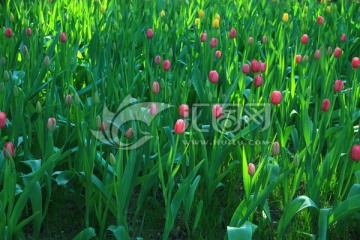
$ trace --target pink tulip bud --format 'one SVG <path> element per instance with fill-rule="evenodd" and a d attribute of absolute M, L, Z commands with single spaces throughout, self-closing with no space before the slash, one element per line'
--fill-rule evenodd
<path fill-rule="evenodd" d="M 255 59 L 254 58 L 251 62 L 251 71 L 255 73 L 260 71 L 260 63 Z"/>
<path fill-rule="evenodd" d="M 12 36 L 12 29 L 10 28 L 6 28 L 5 31 L 5 35 L 7 38 L 11 38 Z"/>
<path fill-rule="evenodd" d="M 270 102 L 275 105 L 281 104 L 280 103 L 282 99 L 282 93 L 279 91 L 273 91 L 271 95 Z"/>
<path fill-rule="evenodd" d="M 105 122 L 103 121 L 101 121 L 99 129 L 99 131 L 105 131 Z"/>
<path fill-rule="evenodd" d="M 72 101 L 72 97 L 71 94 L 67 94 L 65 100 L 66 105 L 70 105 Z"/>
<path fill-rule="evenodd" d="M 342 42 L 346 42 L 347 36 L 346 38 L 346 34 L 342 34 L 340 38 L 341 43 Z"/>
<path fill-rule="evenodd" d="M 301 43 L 303 44 L 307 44 L 308 42 L 308 35 L 307 34 L 303 34 L 301 38 Z"/>
<path fill-rule="evenodd" d="M 236 31 L 233 27 L 230 31 L 229 36 L 232 40 L 233 39 L 236 37 Z"/>
<path fill-rule="evenodd" d="M 356 144 L 352 147 L 350 154 L 352 160 L 355 161 L 360 161 L 360 145 Z"/>
<path fill-rule="evenodd" d="M 263 36 L 262 39 L 263 44 L 265 44 L 269 41 L 268 40 L 267 36 Z"/>
<path fill-rule="evenodd" d="M 256 87 L 260 87 L 263 83 L 263 79 L 261 75 L 256 75 L 254 79 L 254 86 Z"/>
<path fill-rule="evenodd" d="M 154 33 L 153 28 L 152 30 L 151 28 L 147 30 L 146 33 L 147 38 L 150 39 L 154 36 Z"/>
<path fill-rule="evenodd" d="M 175 124 L 174 127 L 174 132 L 177 134 L 182 134 L 185 130 L 186 126 L 185 125 L 185 121 L 182 119 L 178 119 Z"/>
<path fill-rule="evenodd" d="M 322 16 L 318 16 L 317 21 L 318 24 L 321 25 L 324 23 L 324 17 Z"/>
<path fill-rule="evenodd" d="M 151 103 L 150 106 L 150 115 L 155 116 L 157 114 L 158 110 L 158 108 L 156 103 Z"/>
<path fill-rule="evenodd" d="M 45 56 L 44 59 L 43 63 L 45 67 L 48 67 L 50 64 L 50 60 L 49 56 Z"/>
<path fill-rule="evenodd" d="M 341 80 L 336 80 L 334 84 L 334 91 L 337 92 L 341 92 L 344 86 L 344 82 Z"/>
<path fill-rule="evenodd" d="M 212 38 L 210 42 L 210 46 L 213 48 L 215 48 L 216 47 L 218 43 L 218 39 L 216 38 Z"/>
<path fill-rule="evenodd" d="M 266 72 L 266 63 L 260 62 L 259 61 L 260 66 L 259 64 L 259 71 L 262 72 Z"/>
<path fill-rule="evenodd" d="M 212 112 L 212 116 L 215 118 L 220 118 L 223 114 L 223 109 L 220 104 L 215 104 L 214 106 L 213 104 Z"/>
<path fill-rule="evenodd" d="M 165 71 L 169 71 L 171 66 L 170 60 L 164 60 L 163 65 L 164 72 Z"/>
<path fill-rule="evenodd" d="M 295 57 L 295 61 L 297 64 L 301 63 L 302 60 L 302 56 L 300 55 L 296 55 Z"/>
<path fill-rule="evenodd" d="M 313 59 L 319 60 L 321 56 L 321 52 L 318 48 L 315 52 L 313 57 L 315 58 Z"/>
<path fill-rule="evenodd" d="M 222 55 L 221 51 L 217 50 L 215 53 L 215 57 L 218 59 L 220 59 Z"/>
<path fill-rule="evenodd" d="M 217 83 L 219 79 L 219 76 L 216 70 L 211 70 L 213 71 L 210 71 L 209 75 L 209 79 L 211 83 Z"/>
<path fill-rule="evenodd" d="M 157 55 L 154 60 L 155 64 L 158 65 L 161 63 L 161 57 L 158 55 Z"/>
<path fill-rule="evenodd" d="M 254 164 L 253 163 L 249 163 L 248 166 L 248 173 L 251 177 L 252 176 L 255 174 L 256 168 Z"/>
<path fill-rule="evenodd" d="M 342 50 L 338 47 L 336 47 L 334 51 L 334 56 L 335 58 L 339 58 L 341 56 Z"/>
<path fill-rule="evenodd" d="M 127 131 L 125 133 L 125 137 L 128 138 L 132 137 L 133 135 L 133 128 L 131 128 L 127 129 Z"/>
<path fill-rule="evenodd" d="M 251 45 L 253 44 L 253 37 L 249 37 L 248 40 L 248 44 Z"/>
<path fill-rule="evenodd" d="M 31 28 L 27 27 L 29 28 L 26 28 L 26 34 L 28 37 L 32 36 L 32 32 Z"/>
<path fill-rule="evenodd" d="M 244 64 L 242 68 L 242 72 L 245 74 L 248 74 L 250 70 L 250 66 L 248 64 Z"/>
<path fill-rule="evenodd" d="M 179 107 L 179 115 L 183 118 L 187 118 L 189 115 L 189 106 L 186 104 L 181 104 Z"/>
<path fill-rule="evenodd" d="M 56 119 L 54 118 L 49 118 L 48 120 L 47 127 L 50 131 L 54 131 L 56 128 Z"/>
<path fill-rule="evenodd" d="M 277 156 L 280 152 L 280 146 L 279 142 L 274 142 L 272 148 L 272 156 Z"/>
<path fill-rule="evenodd" d="M 160 91 L 160 86 L 158 82 L 156 81 L 154 81 L 152 85 L 152 93 L 154 94 L 158 94 Z"/>
<path fill-rule="evenodd" d="M 355 70 L 356 69 L 359 67 L 360 63 L 360 59 L 358 57 L 354 57 L 352 60 L 352 66 Z"/>
<path fill-rule="evenodd" d="M 62 32 L 60 35 L 60 41 L 62 42 L 66 42 L 67 41 L 67 37 L 65 32 Z"/>
<path fill-rule="evenodd" d="M 11 142 L 7 142 L 6 144 L 5 142 L 3 153 L 5 158 L 11 158 L 9 157 L 13 158 L 15 155 L 15 151 L 14 144 Z"/>
<path fill-rule="evenodd" d="M 0 129 L 5 127 L 6 125 L 6 114 L 4 112 L 0 112 Z"/>
<path fill-rule="evenodd" d="M 202 33 L 200 37 L 200 41 L 202 42 L 206 42 L 207 38 L 207 34 L 206 33 Z"/>
<path fill-rule="evenodd" d="M 330 100 L 326 98 L 327 99 L 324 99 L 321 106 L 321 110 L 324 112 L 328 112 L 330 108 Z"/>

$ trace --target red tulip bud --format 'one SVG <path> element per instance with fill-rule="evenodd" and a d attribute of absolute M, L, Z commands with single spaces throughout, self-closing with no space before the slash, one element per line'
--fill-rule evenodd
<path fill-rule="evenodd" d="M 158 65 L 161 63 L 161 57 L 158 55 L 157 55 L 154 60 L 155 64 Z"/>
<path fill-rule="evenodd" d="M 334 91 L 337 92 L 341 92 L 344 86 L 344 82 L 341 80 L 336 80 L 334 84 Z"/>
<path fill-rule="evenodd" d="M 127 129 L 127 131 L 125 133 L 125 137 L 128 138 L 132 137 L 133 135 L 133 128 L 131 128 Z"/>
<path fill-rule="evenodd" d="M 322 104 L 321 106 L 321 110 L 324 112 L 328 112 L 330 108 L 330 100 L 326 98 L 327 99 L 324 99 Z"/>
<path fill-rule="evenodd" d="M 177 134 L 182 134 L 185 130 L 186 126 L 185 125 L 185 121 L 181 119 L 178 119 L 175 124 L 174 127 L 174 132 Z"/>
<path fill-rule="evenodd" d="M 181 104 L 179 107 L 179 115 L 183 118 L 185 118 L 189 116 L 189 106 L 185 104 Z"/>
<path fill-rule="evenodd" d="M 32 37 L 32 32 L 31 28 L 27 27 L 29 28 L 26 28 L 26 35 L 30 37 L 31 35 Z"/>
<path fill-rule="evenodd" d="M 341 43 L 342 42 L 346 42 L 346 37 L 347 39 L 346 34 L 342 34 L 340 38 Z"/>
<path fill-rule="evenodd" d="M 169 60 L 164 60 L 163 65 L 164 72 L 165 71 L 169 71 L 169 70 L 171 66 L 171 64 Z"/>
<path fill-rule="evenodd" d="M 233 39 L 234 38 L 236 37 L 236 30 L 233 28 L 230 30 L 229 37 Z"/>
<path fill-rule="evenodd" d="M 350 154 L 352 160 L 355 161 L 360 161 L 360 145 L 356 144 L 352 147 Z"/>
<path fill-rule="evenodd" d="M 66 96 L 65 103 L 66 101 L 66 105 L 70 105 L 72 101 L 72 97 L 71 94 L 67 94 Z"/>
<path fill-rule="evenodd" d="M 308 42 L 308 35 L 307 34 L 303 34 L 301 38 L 301 43 L 303 44 L 307 44 Z"/>
<path fill-rule="evenodd" d="M 248 40 L 248 44 L 251 45 L 253 44 L 253 37 L 249 37 Z"/>
<path fill-rule="evenodd" d="M 5 31 L 5 35 L 7 38 L 11 38 L 12 36 L 12 29 L 10 28 L 6 28 Z"/>
<path fill-rule="evenodd" d="M 248 74 L 250 70 L 250 68 L 248 64 L 244 64 L 242 68 L 242 72 L 245 74 Z"/>
<path fill-rule="evenodd" d="M 279 142 L 274 142 L 272 148 L 272 156 L 277 156 L 280 152 L 280 146 Z"/>
<path fill-rule="evenodd" d="M 210 46 L 213 48 L 215 48 L 216 47 L 218 43 L 218 39 L 216 38 L 212 38 L 210 42 Z"/>
<path fill-rule="evenodd" d="M 148 39 L 150 39 L 154 36 L 154 32 L 153 29 L 149 29 L 146 31 L 146 35 Z"/>
<path fill-rule="evenodd" d="M 255 59 L 251 61 L 251 71 L 255 73 L 260 71 L 260 63 Z"/>
<path fill-rule="evenodd" d="M 220 118 L 223 114 L 223 110 L 220 104 L 215 104 L 214 106 L 213 104 L 212 112 L 212 116 L 215 118 Z"/>
<path fill-rule="evenodd" d="M 355 70 L 356 69 L 359 67 L 360 63 L 360 59 L 358 57 L 354 57 L 352 60 L 352 66 Z"/>
<path fill-rule="evenodd" d="M 297 64 L 301 63 L 302 60 L 302 56 L 300 55 L 296 55 L 295 57 L 295 61 Z"/>
<path fill-rule="evenodd" d="M 340 57 L 342 52 L 340 48 L 338 47 L 336 47 L 334 51 L 334 56 L 335 58 L 339 58 Z"/>
<path fill-rule="evenodd" d="M 206 42 L 207 38 L 207 34 L 206 33 L 202 33 L 200 37 L 200 41 L 202 42 Z"/>
<path fill-rule="evenodd" d="M 154 81 L 152 85 L 152 93 L 154 94 L 158 94 L 160 91 L 160 86 L 158 82 L 156 81 Z"/>
<path fill-rule="evenodd" d="M 273 91 L 271 95 L 270 102 L 275 105 L 281 104 L 280 103 L 282 99 L 282 93 L 279 91 Z"/>
<path fill-rule="evenodd" d="M 263 83 L 263 79 L 261 75 L 256 75 L 254 79 L 254 86 L 256 87 L 260 87 Z"/>
<path fill-rule="evenodd" d="M 0 112 L 0 128 L 4 128 L 6 125 L 6 114 L 4 112 Z"/>
<path fill-rule="evenodd" d="M 248 166 L 248 173 L 251 177 L 252 176 L 255 174 L 256 168 L 254 164 L 253 163 L 249 163 Z"/>
<path fill-rule="evenodd" d="M 54 131 L 56 128 L 56 119 L 54 118 L 49 118 L 48 120 L 47 127 L 50 131 Z"/>
<path fill-rule="evenodd" d="M 219 79 L 219 76 L 216 70 L 211 70 L 213 71 L 210 71 L 209 75 L 209 79 L 211 83 L 217 83 Z"/>
<path fill-rule="evenodd" d="M 321 56 L 321 52 L 318 48 L 318 50 L 316 50 L 313 57 L 315 58 L 313 59 L 319 60 Z"/>
<path fill-rule="evenodd" d="M 3 155 L 4 153 L 5 158 L 9 158 L 12 157 L 12 159 L 15 155 L 15 150 L 14 146 L 12 142 L 7 142 L 4 146 Z"/>
<path fill-rule="evenodd" d="M 62 42 L 66 42 L 67 38 L 65 31 L 64 33 L 63 31 L 60 35 L 60 41 Z"/>
<path fill-rule="evenodd" d="M 324 17 L 322 16 L 318 16 L 317 21 L 318 24 L 321 25 L 324 23 Z"/>
<path fill-rule="evenodd" d="M 215 57 L 218 59 L 221 58 L 222 54 L 221 51 L 217 50 L 215 53 Z"/>

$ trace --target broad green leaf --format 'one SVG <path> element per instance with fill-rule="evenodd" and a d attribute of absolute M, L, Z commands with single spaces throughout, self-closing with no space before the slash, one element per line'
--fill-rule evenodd
<path fill-rule="evenodd" d="M 305 208 L 310 207 L 318 208 L 316 205 L 309 197 L 305 196 L 299 196 L 290 203 L 284 210 L 284 214 L 281 218 L 279 222 L 277 233 L 277 239 L 281 239 L 287 227 L 288 226 L 295 215 L 297 213 Z"/>
<path fill-rule="evenodd" d="M 227 229 L 228 240 L 251 240 L 253 232 L 256 230 L 257 226 L 254 225 L 247 221 L 240 227 L 232 227 L 228 226 Z"/>
<path fill-rule="evenodd" d="M 113 233 L 116 240 L 130 240 L 130 238 L 125 229 L 124 226 L 116 226 L 112 225 L 108 227 L 107 230 L 112 232 Z"/>
<path fill-rule="evenodd" d="M 91 227 L 87 228 L 83 230 L 76 236 L 75 236 L 74 240 L 89 240 L 95 237 L 96 236 L 95 231 L 95 229 Z"/>
<path fill-rule="evenodd" d="M 357 212 L 360 211 L 360 203 L 359 205 L 360 199 L 360 195 L 356 195 L 351 197 L 350 197 L 343 201 L 334 209 L 329 217 L 329 226 L 337 221 L 338 221 L 347 217 L 350 217 L 352 214 Z"/>
<path fill-rule="evenodd" d="M 329 215 L 331 212 L 332 208 L 321 208 L 320 211 L 318 221 L 318 229 L 319 227 L 318 233 L 319 237 L 318 240 L 326 240 L 327 238 L 328 220 Z"/>

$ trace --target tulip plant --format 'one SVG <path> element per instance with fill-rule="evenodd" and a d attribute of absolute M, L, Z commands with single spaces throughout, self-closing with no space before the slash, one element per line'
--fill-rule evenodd
<path fill-rule="evenodd" d="M 360 69 L 360 45 L 359 4 L 354 1 L 204 1 L 173 1 L 169 0 L 149 1 L 104 0 L 86 1 L 28 1 L 4 1 L 0 8 L 0 239 L 242 239 L 358 239 L 360 204 Z M 75 200 L 60 205 L 63 191 L 71 192 L 78 199 L 76 212 L 71 207 Z M 67 213 L 66 222 L 59 213 Z M 55 229 L 73 229 L 63 233 Z"/>

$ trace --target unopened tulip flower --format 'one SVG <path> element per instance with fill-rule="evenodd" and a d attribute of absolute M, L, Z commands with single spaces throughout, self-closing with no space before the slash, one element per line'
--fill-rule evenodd
<path fill-rule="evenodd" d="M 307 44 L 308 42 L 308 35 L 307 34 L 303 34 L 301 38 L 301 43 L 303 44 Z"/>
<path fill-rule="evenodd" d="M 318 24 L 321 25 L 324 23 L 324 17 L 322 16 L 318 16 L 317 21 Z"/>
<path fill-rule="evenodd" d="M 158 54 L 157 57 L 156 55 L 154 61 L 156 65 L 159 65 L 161 62 L 161 58 Z"/>
<path fill-rule="evenodd" d="M 220 104 L 215 104 L 214 106 L 213 104 L 212 112 L 212 116 L 215 118 L 220 118 L 223 114 L 223 110 Z"/>
<path fill-rule="evenodd" d="M 352 147 L 350 154 L 352 160 L 355 161 L 360 161 L 360 145 L 356 144 Z"/>
<path fill-rule="evenodd" d="M 314 56 L 313 54 L 314 59 L 319 60 L 321 56 L 321 51 L 318 49 L 317 49 L 314 54 Z"/>
<path fill-rule="evenodd" d="M 346 34 L 342 34 L 340 38 L 341 43 L 342 42 L 346 42 L 347 36 L 346 38 Z"/>
<path fill-rule="evenodd" d="M 266 63 L 260 62 L 259 61 L 260 66 L 259 64 L 259 71 L 262 72 L 266 72 Z"/>
<path fill-rule="evenodd" d="M 50 60 L 49 56 L 45 56 L 44 59 L 43 63 L 45 67 L 48 67 L 50 64 Z"/>
<path fill-rule="evenodd" d="M 326 98 L 327 99 L 324 99 L 321 106 L 321 110 L 324 112 L 328 112 L 330 108 L 330 100 Z"/>
<path fill-rule="evenodd" d="M 15 155 L 15 151 L 14 144 L 11 142 L 7 142 L 6 144 L 5 142 L 3 153 L 5 158 L 9 158 L 12 157 L 12 159 Z"/>
<path fill-rule="evenodd" d="M 199 19 L 200 18 L 204 18 L 205 14 L 204 10 L 203 9 L 199 9 L 198 12 Z"/>
<path fill-rule="evenodd" d="M 275 105 L 281 104 L 280 103 L 282 99 L 282 93 L 279 91 L 273 91 L 271 95 L 270 102 Z"/>
<path fill-rule="evenodd" d="M 146 34 L 147 38 L 150 39 L 154 36 L 154 32 L 153 29 L 149 28 L 151 29 L 147 29 Z"/>
<path fill-rule="evenodd" d="M 360 63 L 360 59 L 358 57 L 354 57 L 352 60 L 352 66 L 355 70 L 356 69 L 359 67 Z"/>
<path fill-rule="evenodd" d="M 253 82 L 254 82 L 254 86 L 256 87 L 260 87 L 263 83 L 263 79 L 261 75 L 256 75 Z"/>
<path fill-rule="evenodd" d="M 72 101 L 72 97 L 71 94 L 67 94 L 65 99 L 66 105 L 70 105 Z"/>
<path fill-rule="evenodd" d="M 5 31 L 5 35 L 7 38 L 11 38 L 12 36 L 12 29 L 10 28 L 6 28 Z"/>
<path fill-rule="evenodd" d="M 288 22 L 289 18 L 289 17 L 288 13 L 284 13 L 282 17 L 282 21 L 284 22 Z"/>
<path fill-rule="evenodd" d="M 189 115 L 189 106 L 186 104 L 181 104 L 179 107 L 179 115 L 183 118 L 187 118 Z"/>
<path fill-rule="evenodd" d="M 253 42 L 253 37 L 249 37 L 248 39 L 248 43 L 250 46 Z"/>
<path fill-rule="evenodd" d="M 164 72 L 165 71 L 169 71 L 171 66 L 170 60 L 164 60 L 163 65 Z"/>
<path fill-rule="evenodd" d="M 174 132 L 177 134 L 182 134 L 185 130 L 186 127 L 185 122 L 183 119 L 178 119 L 175 124 L 174 127 Z"/>
<path fill-rule="evenodd" d="M 60 35 L 60 41 L 62 42 L 66 42 L 67 41 L 67 37 L 65 32 L 62 32 Z"/>
<path fill-rule="evenodd" d="M 236 30 L 233 28 L 230 30 L 229 37 L 233 39 L 234 38 L 236 37 Z"/>
<path fill-rule="evenodd" d="M 242 72 L 245 74 L 248 74 L 250 71 L 250 66 L 248 64 L 244 64 L 242 68 Z"/>
<path fill-rule="evenodd" d="M 0 112 L 0 128 L 4 128 L 6 125 L 6 114 L 4 112 Z"/>
<path fill-rule="evenodd" d="M 214 48 L 216 47 L 218 43 L 218 39 L 216 38 L 212 38 L 210 41 L 210 45 L 213 49 Z"/>
<path fill-rule="evenodd" d="M 220 50 L 218 50 L 215 52 L 215 56 L 217 59 L 221 58 L 222 54 Z"/>
<path fill-rule="evenodd" d="M 274 142 L 272 148 L 272 156 L 277 156 L 280 152 L 280 146 L 279 142 Z"/>
<path fill-rule="evenodd" d="M 255 174 L 256 168 L 254 164 L 253 163 L 249 163 L 248 166 L 248 173 L 251 177 L 252 176 Z"/>
<path fill-rule="evenodd" d="M 157 114 L 158 110 L 157 104 L 155 103 L 151 103 L 150 106 L 150 113 L 153 117 L 154 116 Z"/>
<path fill-rule="evenodd" d="M 344 86 L 344 82 L 341 80 L 336 80 L 334 84 L 334 91 L 337 92 L 341 92 Z"/>
<path fill-rule="evenodd" d="M 29 28 L 26 28 L 26 35 L 30 37 L 31 35 L 32 37 L 32 32 L 31 28 L 27 27 Z"/>
<path fill-rule="evenodd" d="M 216 28 L 220 27 L 219 26 L 219 19 L 214 19 L 213 23 L 213 27 Z"/>
<path fill-rule="evenodd" d="M 165 11 L 163 9 L 160 13 L 160 17 L 165 17 Z"/>
<path fill-rule="evenodd" d="M 127 131 L 125 133 L 125 137 L 128 138 L 132 137 L 133 135 L 133 128 L 131 128 L 127 129 Z"/>
<path fill-rule="evenodd" d="M 300 55 L 296 55 L 295 57 L 295 61 L 297 64 L 301 63 L 302 60 L 302 56 Z"/>
<path fill-rule="evenodd" d="M 251 62 L 251 71 L 255 73 L 260 71 L 260 63 L 255 59 L 254 58 Z"/>
<path fill-rule="evenodd" d="M 341 56 L 342 50 L 338 47 L 336 47 L 334 51 L 334 56 L 335 58 L 339 58 Z"/>
<path fill-rule="evenodd" d="M 158 94 L 160 91 L 160 86 L 158 82 L 156 81 L 154 81 L 152 85 L 152 93 L 154 94 Z"/>
<path fill-rule="evenodd" d="M 207 38 L 207 34 L 206 33 L 202 33 L 200 37 L 200 41 L 202 42 L 206 42 Z"/>
<path fill-rule="evenodd" d="M 212 70 L 211 72 L 210 70 L 209 77 L 209 81 L 212 83 L 217 83 L 219 79 L 219 76 L 216 70 Z"/>
<path fill-rule="evenodd" d="M 267 36 L 263 36 L 262 39 L 263 44 L 265 44 L 269 41 L 268 40 Z"/>
<path fill-rule="evenodd" d="M 54 118 L 49 118 L 48 120 L 47 127 L 50 131 L 54 131 L 56 128 L 56 119 Z"/>

